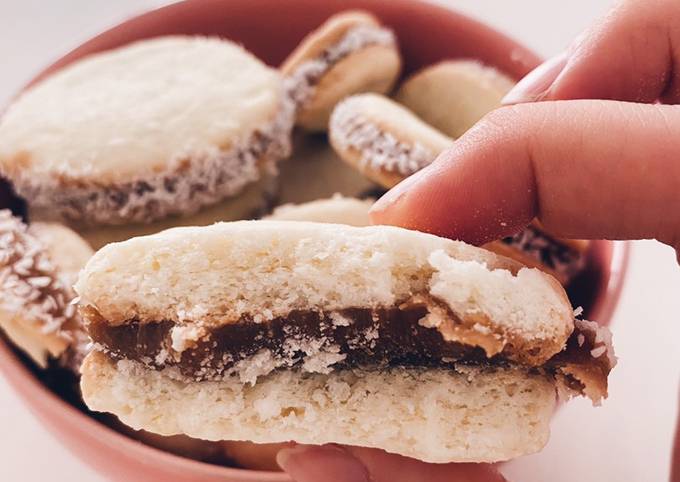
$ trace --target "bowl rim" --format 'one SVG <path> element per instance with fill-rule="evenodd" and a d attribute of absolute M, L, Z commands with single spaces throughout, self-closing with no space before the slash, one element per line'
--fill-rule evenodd
<path fill-rule="evenodd" d="M 117 431 L 76 408 L 43 384 L 22 361 L 5 339 L 0 337 L 0 372 L 9 383 L 17 397 L 24 402 L 31 399 L 36 403 L 23 403 L 37 419 L 46 420 L 53 411 L 62 411 L 69 424 L 76 424 L 90 433 L 107 433 L 102 439 L 118 445 L 134 445 L 137 453 L 166 466 L 182 467 L 196 475 L 240 478 L 268 482 L 281 482 L 293 480 L 287 475 L 280 472 L 254 470 L 221 466 L 184 457 L 143 443 Z M 56 69 L 62 68 L 80 57 L 80 52 L 91 44 L 112 34 L 123 26 L 157 16 L 171 14 L 174 10 L 198 3 L 202 0 L 181 0 L 134 15 L 114 24 L 79 44 L 47 65 L 35 75 L 18 91 L 17 95 Z M 615 313 L 627 275 L 631 243 L 627 241 L 602 241 L 610 244 L 611 254 L 607 267 L 609 276 L 601 294 L 603 302 L 598 308 L 600 318 L 610 321 Z M 454 16 L 494 38 L 498 42 L 504 42 L 512 49 L 522 52 L 532 69 L 542 60 L 534 52 L 503 32 L 483 22 L 458 11 L 453 7 L 436 4 L 429 0 L 401 0 L 406 3 L 415 4 L 436 14 Z M 79 460 L 92 467 L 90 461 L 78 454 L 70 444 L 63 444 Z M 48 422 L 44 427 L 56 439 L 57 429 Z M 378 5 L 382 0 L 362 0 L 366 4 Z M 10 97 L 7 106 L 11 103 L 14 97 Z M 0 115 L 4 109 L 0 106 Z"/>

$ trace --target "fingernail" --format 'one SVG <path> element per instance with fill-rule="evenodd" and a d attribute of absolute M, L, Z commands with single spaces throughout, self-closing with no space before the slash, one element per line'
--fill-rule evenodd
<path fill-rule="evenodd" d="M 314 482 L 322 480 L 328 482 L 369 482 L 370 478 L 367 470 L 360 460 L 341 447 L 332 445 L 318 446 L 311 446 L 299 445 L 292 448 L 286 448 L 279 451 L 276 458 L 278 465 L 297 482 Z"/>
<path fill-rule="evenodd" d="M 427 168 L 425 168 L 408 177 L 392 188 L 373 204 L 369 212 L 370 215 L 380 213 L 392 208 L 397 204 L 402 197 L 425 177 Z"/>
<path fill-rule="evenodd" d="M 551 87 L 564 69 L 568 61 L 569 57 L 568 52 L 566 51 L 554 57 L 553 57 L 537 67 L 516 84 L 514 88 L 503 98 L 502 103 L 506 105 L 533 102 L 541 100 L 546 96 Z"/>

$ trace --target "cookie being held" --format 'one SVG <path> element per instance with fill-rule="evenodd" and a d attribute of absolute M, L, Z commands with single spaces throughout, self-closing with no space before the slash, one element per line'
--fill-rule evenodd
<path fill-rule="evenodd" d="M 180 228 L 103 247 L 88 263 L 76 284 L 89 333 L 98 347 L 85 360 L 81 385 L 85 402 L 93 410 L 112 412 L 128 425 L 165 435 L 182 434 L 209 440 L 248 440 L 258 443 L 298 442 L 308 444 L 336 443 L 373 447 L 434 463 L 498 461 L 537 451 L 545 444 L 557 393 L 588 396 L 598 403 L 607 394 L 607 377 L 614 363 L 607 330 L 575 318 L 563 288 L 552 277 L 482 249 L 426 234 L 388 226 L 359 227 L 289 221 L 243 221 L 198 228 Z"/>
<path fill-rule="evenodd" d="M 332 108 L 342 99 L 350 95 L 362 92 L 388 93 L 392 88 L 401 70 L 401 59 L 393 32 L 384 26 L 370 13 L 361 11 L 348 11 L 330 17 L 325 23 L 305 37 L 280 68 L 290 83 L 290 91 L 297 107 L 296 124 L 309 131 L 326 131 Z"/>

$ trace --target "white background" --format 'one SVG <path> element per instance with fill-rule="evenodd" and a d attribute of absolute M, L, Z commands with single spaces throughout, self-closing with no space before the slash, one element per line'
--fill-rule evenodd
<path fill-rule="evenodd" d="M 560 411 L 554 420 L 552 440 L 542 453 L 513 462 L 506 470 L 508 477 L 516 482 L 563 481 L 667 481 L 677 398 L 677 384 L 680 365 L 680 271 L 669 248 L 648 241 L 635 243 L 628 281 L 614 320 L 615 344 L 621 362 L 612 375 L 610 399 L 601 408 L 593 409 L 586 401 L 574 401 Z M 0 0 L 0 100 L 1 104 L 39 69 L 90 36 L 130 16 L 166 2 L 158 0 Z M 510 34 L 544 56 L 556 54 L 577 34 L 612 5 L 613 0 L 511 0 L 452 0 L 444 3 L 475 16 Z M 53 482 L 102 479 L 67 451 L 39 425 L 0 378 L 0 481 L 35 481 L 49 479 Z"/>

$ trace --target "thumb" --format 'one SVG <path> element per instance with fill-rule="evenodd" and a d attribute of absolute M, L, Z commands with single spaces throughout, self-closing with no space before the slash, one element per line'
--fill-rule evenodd
<path fill-rule="evenodd" d="M 656 238 L 675 246 L 680 240 L 680 172 L 677 154 L 680 150 L 680 108 L 660 105 L 643 105 L 609 101 L 580 100 L 517 105 L 497 110 L 488 115 L 432 164 L 389 191 L 372 209 L 373 223 L 397 225 L 480 244 L 515 232 L 536 216 L 556 236 L 579 239 L 595 238 L 624 239 Z"/>
<path fill-rule="evenodd" d="M 505 480 L 491 465 L 466 463 L 460 464 L 429 464 L 414 459 L 392 454 L 376 449 L 332 445 L 316 446 L 299 445 L 295 447 L 283 449 L 277 454 L 277 463 L 297 482 L 316 482 L 322 480 L 328 482 L 501 482 Z"/>

